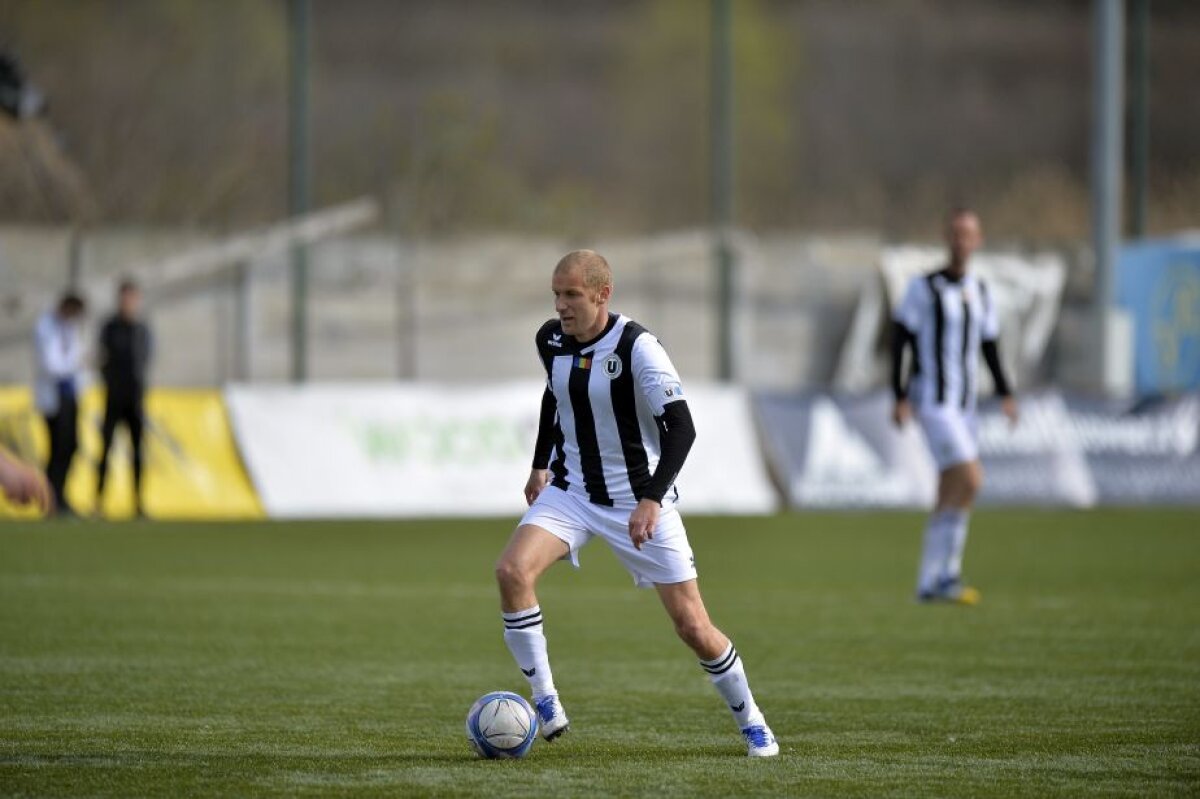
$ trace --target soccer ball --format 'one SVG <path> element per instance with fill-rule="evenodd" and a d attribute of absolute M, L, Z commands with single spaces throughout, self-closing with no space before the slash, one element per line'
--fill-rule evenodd
<path fill-rule="evenodd" d="M 486 694 L 473 704 L 466 718 L 466 731 L 468 740 L 479 755 L 485 758 L 520 758 L 527 754 L 535 741 L 538 731 L 537 715 L 523 697 L 509 691 L 494 691 Z"/>

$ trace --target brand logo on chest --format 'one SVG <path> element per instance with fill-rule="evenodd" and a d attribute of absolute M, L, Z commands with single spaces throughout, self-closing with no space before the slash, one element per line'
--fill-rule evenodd
<path fill-rule="evenodd" d="M 603 359 L 601 366 L 603 372 L 610 380 L 614 380 L 622 374 L 623 370 L 623 362 L 619 356 L 615 354 L 610 354 Z"/>

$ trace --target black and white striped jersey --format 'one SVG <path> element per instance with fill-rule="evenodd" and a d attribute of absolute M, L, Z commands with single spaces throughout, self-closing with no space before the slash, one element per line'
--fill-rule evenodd
<path fill-rule="evenodd" d="M 550 468 L 550 483 L 598 504 L 613 507 L 633 507 L 646 496 L 664 503 L 678 497 L 672 485 L 694 436 L 679 376 L 660 342 L 642 326 L 622 315 L 610 314 L 605 330 L 593 341 L 582 342 L 564 333 L 558 319 L 548 321 L 537 333 L 536 342 L 548 379 L 534 468 Z M 659 475 L 660 458 L 666 472 Z M 672 452 L 664 458 L 664 447 Z"/>
<path fill-rule="evenodd" d="M 908 390 L 910 398 L 917 407 L 947 406 L 970 410 L 975 408 L 978 380 L 978 353 L 984 343 L 994 343 L 999 335 L 997 310 L 984 282 L 969 272 L 958 280 L 952 280 L 944 270 L 913 278 L 894 314 L 894 319 L 907 330 L 915 340 L 911 382 Z"/>

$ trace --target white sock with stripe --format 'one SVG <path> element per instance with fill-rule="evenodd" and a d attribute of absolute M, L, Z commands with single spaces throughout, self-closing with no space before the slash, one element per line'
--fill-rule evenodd
<path fill-rule="evenodd" d="M 709 675 L 712 683 L 733 714 L 739 728 L 764 723 L 764 717 L 755 702 L 749 687 L 742 662 L 731 641 L 726 650 L 719 657 L 709 661 L 700 661 L 700 665 Z"/>
<path fill-rule="evenodd" d="M 937 510 L 930 515 L 925 531 L 918 578 L 918 593 L 927 593 L 935 591 L 946 570 L 946 566 L 952 553 L 953 541 L 953 515 L 957 511 L 947 510 Z"/>
<path fill-rule="evenodd" d="M 947 523 L 950 529 L 949 540 L 949 551 L 943 575 L 944 579 L 957 580 L 961 579 L 962 564 L 967 538 L 970 513 L 966 510 L 955 509 L 943 512 L 949 517 Z"/>
<path fill-rule="evenodd" d="M 505 625 L 504 640 L 518 666 L 529 682 L 534 699 L 556 693 L 547 653 L 547 645 L 543 627 L 543 619 L 539 604 L 529 608 L 509 613 L 503 611 L 502 616 Z"/>

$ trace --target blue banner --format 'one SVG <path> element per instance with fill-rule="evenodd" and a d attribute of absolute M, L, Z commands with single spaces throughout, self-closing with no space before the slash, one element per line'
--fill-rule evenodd
<path fill-rule="evenodd" d="M 1116 286 L 1116 301 L 1132 315 L 1135 333 L 1135 387 L 1140 394 L 1168 393 L 1200 388 L 1200 239 L 1188 241 L 1151 241 L 1128 245 L 1121 250 Z"/>
<path fill-rule="evenodd" d="M 1013 427 L 994 401 L 982 402 L 979 412 L 979 453 L 986 475 L 980 501 L 984 505 L 1073 507 L 1159 505 L 1200 506 L 1200 392 L 1129 403 L 1071 396 L 1049 391 L 1019 397 L 1020 422 Z M 759 394 L 755 399 L 765 456 L 784 489 L 789 506 L 797 508 L 931 507 L 936 493 L 937 469 L 916 421 L 898 429 L 891 423 L 891 395 L 880 392 L 864 396 L 809 394 Z"/>

